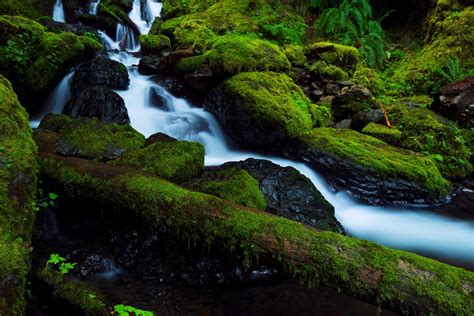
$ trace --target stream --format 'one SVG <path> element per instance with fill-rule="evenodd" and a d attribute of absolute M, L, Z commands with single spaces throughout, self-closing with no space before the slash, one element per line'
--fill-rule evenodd
<path fill-rule="evenodd" d="M 116 91 L 124 100 L 128 111 L 132 126 L 147 137 L 157 132 L 162 132 L 180 140 L 196 141 L 201 143 L 206 147 L 205 165 L 210 166 L 218 165 L 231 161 L 239 161 L 249 158 L 266 159 L 282 166 L 292 166 L 309 178 L 329 202 L 335 207 L 336 217 L 350 236 L 375 242 L 387 246 L 410 251 L 440 260 L 455 265 L 474 270 L 474 219 L 467 217 L 454 217 L 426 208 L 399 208 L 365 205 L 353 200 L 347 192 L 334 192 L 321 176 L 314 170 L 302 163 L 280 158 L 244 151 L 231 147 L 224 132 L 212 114 L 192 105 L 184 99 L 176 98 L 149 77 L 138 73 L 137 66 L 140 60 L 136 53 L 140 51 L 139 41 L 132 31 L 127 32 L 127 26 L 118 23 L 115 39 L 111 38 L 101 31 L 99 33 L 111 59 L 121 62 L 128 68 L 130 83 L 128 90 Z M 145 14 L 141 13 L 140 0 L 134 0 L 133 8 L 129 15 L 130 19 L 135 23 L 142 34 L 148 34 L 152 22 L 160 13 L 162 4 L 151 0 L 144 2 Z M 41 116 L 47 113 L 60 113 L 65 103 L 70 99 L 69 83 L 73 75 L 72 71 L 58 84 L 45 104 Z M 64 22 L 64 12 L 59 12 L 62 8 L 61 0 L 57 0 L 54 10 L 53 19 Z M 165 101 L 165 109 L 159 109 L 152 101 L 157 94 Z M 128 36 L 126 51 L 118 51 L 119 44 L 124 36 Z M 91 3 L 91 13 L 96 14 L 98 0 Z M 39 119 L 31 120 L 32 127 L 37 127 Z"/>

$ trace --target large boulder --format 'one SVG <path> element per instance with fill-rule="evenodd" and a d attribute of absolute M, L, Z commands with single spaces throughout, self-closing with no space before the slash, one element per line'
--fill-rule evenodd
<path fill-rule="evenodd" d="M 371 105 L 373 98 L 372 92 L 366 88 L 362 86 L 358 85 L 351 85 L 341 89 L 340 94 L 336 96 L 331 105 L 333 115 L 336 121 L 340 121 L 346 119 L 352 118 L 358 112 L 371 109 Z"/>
<path fill-rule="evenodd" d="M 72 93 L 76 93 L 87 86 L 104 86 L 113 89 L 127 89 L 130 81 L 126 67 L 122 64 L 116 61 L 109 59 L 106 54 L 98 53 L 91 61 L 84 63 L 77 68 L 72 80 L 71 89 Z"/>
<path fill-rule="evenodd" d="M 267 160 L 247 159 L 248 160 L 237 162 L 231 162 L 224 164 L 221 168 L 227 169 L 231 168 L 243 170 L 247 171 L 251 176 L 257 180 L 260 190 L 265 198 L 267 211 L 323 230 L 329 230 L 337 232 L 344 232 L 342 227 L 335 217 L 335 211 L 333 206 L 326 200 L 309 179 L 292 167 L 281 167 Z M 240 188 L 235 188 L 235 190 L 240 190 Z"/>
<path fill-rule="evenodd" d="M 455 121 L 464 128 L 474 128 L 474 77 L 470 77 L 463 80 L 452 83 L 445 86 L 441 89 L 440 104 L 434 109 L 439 113 Z"/>
<path fill-rule="evenodd" d="M 83 117 L 97 117 L 101 122 L 106 123 L 129 124 L 130 122 L 127 109 L 123 100 L 117 93 L 110 89 L 102 86 L 97 86 L 93 87 L 87 87 L 73 95 L 72 99 L 65 105 L 62 113 L 71 116 L 74 120 Z"/>
<path fill-rule="evenodd" d="M 118 20 L 105 16 L 98 16 L 91 14 L 82 14 L 78 19 L 79 22 L 87 26 L 97 30 L 103 30 L 110 38 L 115 38 L 117 28 Z"/>
<path fill-rule="evenodd" d="M 310 103 L 310 101 L 288 76 L 272 72 L 245 72 L 226 80 L 209 93 L 204 102 L 204 107 L 214 114 L 232 139 L 238 144 L 248 147 L 259 147 L 268 149 L 272 146 L 291 143 L 295 139 L 310 132 L 314 127 L 331 125 L 331 114 L 328 108 Z"/>
<path fill-rule="evenodd" d="M 41 150 L 55 153 L 63 156 L 76 157 L 104 161 L 117 159 L 128 151 L 136 151 L 143 147 L 146 138 L 128 125 L 120 125 L 113 123 L 101 123 L 98 118 L 82 118 L 75 121 L 64 115 L 52 114 L 46 116 L 40 124 L 40 128 L 35 131 L 35 140 Z"/>

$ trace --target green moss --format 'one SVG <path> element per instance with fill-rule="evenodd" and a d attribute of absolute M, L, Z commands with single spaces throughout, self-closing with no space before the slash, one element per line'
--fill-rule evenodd
<path fill-rule="evenodd" d="M 352 81 L 356 83 L 364 86 L 368 88 L 375 96 L 384 91 L 384 86 L 381 78 L 377 71 L 373 69 L 365 67 L 357 67 L 353 75 Z"/>
<path fill-rule="evenodd" d="M 330 125 L 331 119 L 330 110 L 325 107 L 315 105 L 306 97 L 298 86 L 287 75 L 270 72 L 245 72 L 231 78 L 223 83 L 223 88 L 229 93 L 241 99 L 243 103 L 243 109 L 251 118 L 253 122 L 259 126 L 270 126 L 283 130 L 286 137 L 290 139 L 310 133 L 313 127 Z"/>
<path fill-rule="evenodd" d="M 307 60 L 305 55 L 305 51 L 304 46 L 300 45 L 286 45 L 283 47 L 283 51 L 286 56 L 291 63 L 295 66 L 303 66 L 306 64 Z"/>
<path fill-rule="evenodd" d="M 37 169 L 35 156 L 37 150 L 32 138 L 26 112 L 20 105 L 9 81 L 0 75 L 0 208 L 0 282 L 2 289 L 0 299 L 0 315 L 20 315 L 25 313 L 25 291 L 26 279 L 29 269 L 29 250 L 32 230 L 34 222 L 34 209 L 36 186 L 36 177 Z"/>
<path fill-rule="evenodd" d="M 207 59 L 205 55 L 199 55 L 197 56 L 189 57 L 180 59 L 178 63 L 176 64 L 176 68 L 179 72 L 187 74 L 188 73 L 192 73 L 192 72 L 201 70 L 206 67 Z"/>
<path fill-rule="evenodd" d="M 125 5 L 120 1 L 114 0 L 102 0 L 99 4 L 97 10 L 98 8 L 98 14 L 119 20 L 125 20 L 128 18 Z"/>
<path fill-rule="evenodd" d="M 469 162 L 470 158 L 470 153 L 462 136 L 461 129 L 453 122 L 439 116 L 429 110 L 420 108 L 412 108 L 401 103 L 396 102 L 386 106 L 391 121 L 402 133 L 400 144 L 401 147 L 424 153 L 433 158 L 443 175 L 447 177 L 457 177 L 464 178 L 472 172 L 472 166 Z"/>
<path fill-rule="evenodd" d="M 110 314 L 108 307 L 101 296 L 95 290 L 83 283 L 74 280 L 67 277 L 47 266 L 38 272 L 37 276 L 51 287 L 54 297 L 64 301 L 80 309 L 83 314 L 87 316 L 97 316 L 101 315 L 105 316 Z"/>
<path fill-rule="evenodd" d="M 322 60 L 331 65 L 335 65 L 344 69 L 355 69 L 355 68 L 360 60 L 360 55 L 358 50 L 354 47 L 331 43 L 329 42 L 320 42 L 312 45 L 308 48 L 308 52 L 312 54 L 317 54 Z"/>
<path fill-rule="evenodd" d="M 266 209 L 266 202 L 262 193 L 259 188 L 259 184 L 257 180 L 252 177 L 246 170 L 238 170 L 234 168 L 224 169 L 225 170 L 211 171 L 206 173 L 200 178 L 191 183 L 191 188 L 198 191 L 210 194 L 235 203 L 249 207 L 256 208 L 262 210 Z"/>
<path fill-rule="evenodd" d="M 424 187 L 436 196 L 443 197 L 447 195 L 451 191 L 451 187 L 448 181 L 443 178 L 433 161 L 429 157 L 419 154 L 393 147 L 375 138 L 346 129 L 318 128 L 314 130 L 311 136 L 303 140 L 306 145 L 310 147 L 338 157 L 350 160 L 372 171 L 391 178 L 400 178 L 413 181 Z"/>
<path fill-rule="evenodd" d="M 60 130 L 60 151 L 67 153 L 65 154 L 92 159 L 106 160 L 109 159 L 116 159 L 128 150 L 138 150 L 144 146 L 144 136 L 140 134 L 128 125 L 119 125 L 114 123 L 106 124 L 102 123 L 96 118 L 83 118 L 69 123 Z"/>
<path fill-rule="evenodd" d="M 141 44 L 142 52 L 145 54 L 159 54 L 163 51 L 171 48 L 170 40 L 168 37 L 161 35 L 141 35 L 139 39 Z"/>
<path fill-rule="evenodd" d="M 356 239 L 329 232 L 320 232 L 306 228 L 301 224 L 282 218 L 275 217 L 255 210 L 245 210 L 208 195 L 185 190 L 170 183 L 156 178 L 129 174 L 115 177 L 112 181 L 104 181 L 76 172 L 74 168 L 62 162 L 42 158 L 42 170 L 70 188 L 88 188 L 88 196 L 103 200 L 105 195 L 116 202 L 129 207 L 151 224 L 160 225 L 164 223 L 168 226 L 177 230 L 181 236 L 192 239 L 201 238 L 209 244 L 220 245 L 228 251 L 241 251 L 245 254 L 247 261 L 267 253 L 268 245 L 275 242 L 280 245 L 271 250 L 274 256 L 291 275 L 310 285 L 321 284 L 339 289 L 346 293 L 360 297 L 376 296 L 378 304 L 407 312 L 404 307 L 410 306 L 413 313 L 470 315 L 473 300 L 469 290 L 474 282 L 474 273 L 402 251 L 393 250 L 370 242 Z M 105 194 L 111 190 L 119 194 Z"/>
<path fill-rule="evenodd" d="M 310 71 L 318 77 L 322 79 L 327 79 L 339 81 L 343 80 L 347 80 L 349 78 L 349 74 L 340 68 L 334 65 L 329 65 L 325 62 L 321 60 L 319 60 L 311 65 L 310 70 Z"/>
<path fill-rule="evenodd" d="M 148 146 L 143 149 L 128 152 L 120 159 L 113 163 L 117 165 L 126 166 L 142 170 L 148 173 L 179 183 L 190 179 L 197 176 L 203 171 L 204 165 L 204 157 L 205 151 L 203 145 L 195 142 L 179 141 L 173 142 L 158 142 Z"/>
<path fill-rule="evenodd" d="M 374 123 L 370 123 L 362 129 L 362 133 L 372 136 L 392 145 L 397 146 L 400 142 L 402 134 L 398 129 L 394 128 L 389 128 L 388 126 Z"/>
<path fill-rule="evenodd" d="M 52 11 L 53 6 L 50 2 L 42 0 L 24 0 L 20 1 L 12 0 L 2 0 L 0 3 L 0 15 L 23 16 L 33 19 L 37 19 L 44 16 L 50 16 Z"/>
<path fill-rule="evenodd" d="M 54 114 L 50 113 L 45 116 L 41 121 L 39 128 L 47 129 L 58 133 L 61 129 L 72 121 L 72 120 L 69 116 L 61 114 Z"/>

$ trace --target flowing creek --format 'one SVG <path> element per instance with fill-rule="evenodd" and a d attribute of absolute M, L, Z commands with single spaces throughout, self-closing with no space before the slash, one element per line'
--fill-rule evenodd
<path fill-rule="evenodd" d="M 134 33 L 126 25 L 118 24 L 115 40 L 111 38 L 101 31 L 99 33 L 111 59 L 121 62 L 128 68 L 130 83 L 128 90 L 116 91 L 124 100 L 129 114 L 132 126 L 147 137 L 159 131 L 181 140 L 198 141 L 206 147 L 205 162 L 207 166 L 219 165 L 226 162 L 243 160 L 249 158 L 266 159 L 282 166 L 292 166 L 308 177 L 325 197 L 335 208 L 337 218 L 350 236 L 373 241 L 380 244 L 421 254 L 473 270 L 474 266 L 474 222 L 472 218 L 451 216 L 425 208 L 399 208 L 364 205 L 354 201 L 347 192 L 334 192 L 319 174 L 303 163 L 239 150 L 231 147 L 214 116 L 201 108 L 194 107 L 184 99 L 176 98 L 155 82 L 150 77 L 139 74 L 137 68 L 140 59 L 134 54 L 140 51 L 140 45 Z M 130 19 L 135 23 L 142 34 L 147 34 L 155 17 L 159 16 L 162 4 L 151 0 L 147 0 L 144 5 L 145 11 L 141 11 L 140 0 L 134 0 L 133 8 L 129 15 Z M 50 112 L 59 114 L 70 97 L 69 84 L 73 71 L 58 84 L 45 104 L 40 117 Z M 53 19 L 57 21 L 65 21 L 61 0 L 57 0 L 54 8 Z M 157 95 L 165 101 L 164 109 L 159 108 L 152 102 Z M 89 11 L 95 15 L 99 1 L 92 1 Z M 119 43 L 126 37 L 126 50 L 119 51 Z M 31 120 L 32 127 L 38 127 L 39 119 Z"/>

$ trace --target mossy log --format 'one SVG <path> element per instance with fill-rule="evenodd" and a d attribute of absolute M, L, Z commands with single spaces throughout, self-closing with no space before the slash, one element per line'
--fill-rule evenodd
<path fill-rule="evenodd" d="M 347 237 L 335 233 L 318 231 L 306 227 L 301 224 L 238 205 L 207 194 L 189 191 L 157 177 L 149 176 L 135 170 L 72 157 L 61 157 L 44 151 L 40 156 L 41 171 L 44 175 L 62 184 L 68 196 L 111 202 L 127 207 L 153 225 L 166 225 L 178 231 L 180 235 L 188 238 L 201 239 L 207 243 L 220 245 L 231 251 L 240 250 L 250 259 L 269 254 L 278 260 L 288 273 L 310 285 L 320 284 L 333 287 L 351 295 L 403 313 L 424 314 L 448 314 L 465 315 L 472 314 L 474 306 L 474 273 L 413 254 L 383 247 L 370 242 Z"/>

